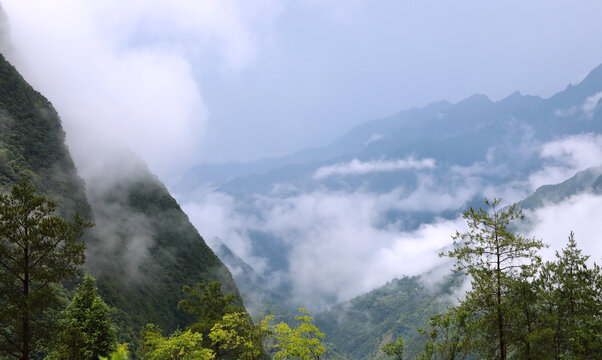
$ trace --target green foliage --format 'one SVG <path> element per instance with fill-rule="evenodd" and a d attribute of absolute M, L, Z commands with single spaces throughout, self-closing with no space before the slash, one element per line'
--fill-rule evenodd
<path fill-rule="evenodd" d="M 572 232 L 566 246 L 561 253 L 556 253 L 557 260 L 553 262 L 548 262 L 543 266 L 539 279 L 536 283 L 539 310 L 537 318 L 539 329 L 532 337 L 533 345 L 535 354 L 541 358 L 555 358 L 594 359 L 602 352 L 602 289 L 602 272 L 596 263 L 591 269 L 587 264 L 588 256 L 584 256 L 578 248 Z"/>
<path fill-rule="evenodd" d="M 109 309 L 100 296 L 98 296 L 94 278 L 87 274 L 75 295 L 63 313 L 63 318 L 61 322 L 61 329 L 56 338 L 54 348 L 47 360 L 96 360 L 100 356 L 106 356 L 115 349 L 116 343 L 115 330 L 109 316 Z"/>
<path fill-rule="evenodd" d="M 129 357 L 128 344 L 124 343 L 125 344 L 121 344 L 117 345 L 117 349 L 109 354 L 109 356 L 107 357 L 100 356 L 98 360 L 129 360 Z"/>
<path fill-rule="evenodd" d="M 215 324 L 228 314 L 244 311 L 242 307 L 235 305 L 236 299 L 233 294 L 227 295 L 223 294 L 220 282 L 213 282 L 207 283 L 203 281 L 197 284 L 197 288 L 191 288 L 188 286 L 184 286 L 183 291 L 187 297 L 178 303 L 178 309 L 196 316 L 196 322 L 188 327 L 189 329 L 207 336 Z"/>
<path fill-rule="evenodd" d="M 582 255 L 571 233 L 567 247 L 557 254 L 556 262 L 548 262 L 542 266 L 537 251 L 544 245 L 539 241 L 524 238 L 509 231 L 508 226 L 512 221 L 522 218 L 522 214 L 512 206 L 503 211 L 497 211 L 498 200 L 488 204 L 492 212 L 471 210 L 465 213 L 469 226 L 469 231 L 454 237 L 465 241 L 446 254 L 457 259 L 456 268 L 472 276 L 472 288 L 458 306 L 450 308 L 447 313 L 432 317 L 428 330 L 420 331 L 428 338 L 419 359 L 463 359 L 467 358 L 502 359 L 598 359 L 602 349 L 602 275 L 600 267 L 595 264 L 590 268 L 587 263 L 588 257 Z"/>
<path fill-rule="evenodd" d="M 302 314 L 295 317 L 299 324 L 296 328 L 292 328 L 287 324 L 283 322 L 271 327 L 273 335 L 274 342 L 271 346 L 276 352 L 273 357 L 276 360 L 300 359 L 301 360 L 316 360 L 320 359 L 320 355 L 324 353 L 326 349 L 321 343 L 321 339 L 324 337 L 324 333 L 320 332 L 318 328 L 313 324 L 314 320 L 306 310 L 302 308 L 298 311 Z"/>
<path fill-rule="evenodd" d="M 431 318 L 428 329 L 420 329 L 419 332 L 425 335 L 427 339 L 424 345 L 424 352 L 418 355 L 417 359 L 422 360 L 449 360 L 470 358 L 470 356 L 475 339 L 472 338 L 473 329 L 469 321 L 471 313 L 459 307 L 450 307 L 446 313 L 436 315 Z"/>
<path fill-rule="evenodd" d="M 203 347 L 203 338 L 202 334 L 188 330 L 184 332 L 177 331 L 168 337 L 163 337 L 159 328 L 149 324 L 142 332 L 141 337 L 141 345 L 139 352 L 143 360 L 209 360 L 214 359 L 213 352 Z"/>
<path fill-rule="evenodd" d="M 52 313 L 59 305 L 57 287 L 63 279 L 73 278 L 81 273 L 79 266 L 84 263 L 84 244 L 78 241 L 83 234 L 84 228 L 91 225 L 86 223 L 78 216 L 71 222 L 52 215 L 56 208 L 54 204 L 43 197 L 36 194 L 36 190 L 27 178 L 12 188 L 10 195 L 0 195 L 0 325 L 0 348 L 4 353 L 16 358 L 27 359 L 42 348 L 52 336 L 57 321 Z"/>
<path fill-rule="evenodd" d="M 398 338 L 396 342 L 384 344 L 380 349 L 380 350 L 387 355 L 395 360 L 403 360 L 404 344 L 404 343 L 402 338 Z"/>
<path fill-rule="evenodd" d="M 252 320 L 248 314 L 244 312 L 237 312 L 224 315 L 220 321 L 213 326 L 208 336 L 211 341 L 211 348 L 214 351 L 216 359 L 227 357 L 243 360 L 256 360 L 263 359 L 265 355 L 264 342 L 269 332 L 266 321 L 261 322 L 257 325 L 253 324 Z"/>

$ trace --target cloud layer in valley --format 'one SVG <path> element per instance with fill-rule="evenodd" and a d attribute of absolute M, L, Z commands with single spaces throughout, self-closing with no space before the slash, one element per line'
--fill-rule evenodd
<path fill-rule="evenodd" d="M 355 159 L 347 163 L 341 163 L 322 167 L 316 170 L 314 174 L 314 179 L 319 179 L 335 175 L 360 175 L 377 172 L 390 172 L 409 169 L 413 170 L 430 169 L 435 168 L 435 159 L 414 159 L 412 156 L 405 159 L 393 160 L 380 160 L 365 162 Z"/>
<path fill-rule="evenodd" d="M 521 200 L 538 186 L 559 182 L 590 166 L 600 165 L 602 141 L 600 136 L 588 134 L 563 138 L 542 145 L 534 149 L 545 162 L 543 168 L 521 180 L 499 185 L 492 185 L 482 178 L 481 168 L 492 167 L 490 163 L 476 164 L 469 169 L 451 167 L 443 185 L 430 173 L 418 175 L 418 186 L 411 190 L 400 187 L 385 193 L 368 192 L 360 189 L 343 191 L 321 189 L 286 197 L 275 194 L 259 196 L 242 201 L 224 193 L 209 191 L 197 201 L 189 201 L 183 207 L 197 227 L 204 230 L 207 238 L 218 237 L 259 272 L 264 274 L 270 264 L 253 252 L 249 232 L 253 230 L 269 233 L 285 242 L 291 249 L 287 259 L 291 266 L 286 274 L 278 274 L 278 279 L 290 281 L 293 287 L 291 294 L 304 305 L 320 308 L 352 297 L 384 284 L 395 277 L 420 274 L 437 267 L 442 274 L 450 264 L 437 256 L 440 250 L 451 244 L 454 231 L 465 229 L 465 221 L 460 217 L 425 219 L 421 225 L 408 228 L 404 214 L 455 212 L 462 211 L 466 203 L 482 196 L 504 198 L 506 204 Z M 596 240 L 598 218 L 602 210 L 602 197 L 583 193 L 557 205 L 550 205 L 527 214 L 531 228 L 525 230 L 527 235 L 541 238 L 552 246 L 544 252 L 546 259 L 553 259 L 554 251 L 563 248 L 570 230 L 574 231 L 585 252 L 601 258 L 602 250 Z"/>

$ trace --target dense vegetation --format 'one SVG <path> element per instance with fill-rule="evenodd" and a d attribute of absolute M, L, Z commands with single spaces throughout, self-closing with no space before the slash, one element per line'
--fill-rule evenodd
<path fill-rule="evenodd" d="M 538 252 L 544 245 L 541 241 L 524 237 L 509 230 L 512 223 L 523 218 L 522 211 L 512 206 L 504 210 L 499 209 L 499 199 L 491 202 L 486 201 L 487 209 L 471 210 L 464 213 L 470 229 L 464 233 L 457 233 L 455 238 L 459 241 L 454 249 L 442 254 L 456 260 L 455 271 L 466 273 L 471 281 L 471 288 L 460 302 L 445 313 L 432 318 L 428 329 L 421 331 L 427 338 L 423 352 L 418 359 L 468 359 L 472 358 L 495 359 L 598 359 L 602 351 L 602 272 L 598 264 L 588 265 L 588 256 L 582 255 L 571 232 L 566 248 L 556 255 L 557 259 L 543 264 Z"/>

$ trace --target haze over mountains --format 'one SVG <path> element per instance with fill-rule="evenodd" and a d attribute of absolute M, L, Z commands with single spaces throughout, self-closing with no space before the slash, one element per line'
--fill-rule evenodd
<path fill-rule="evenodd" d="M 307 150 L 288 156 L 241 164 L 199 165 L 186 173 L 175 190 L 194 224 L 204 231 L 209 242 L 219 251 L 218 238 L 274 287 L 283 286 L 298 298 L 320 308 L 342 301 L 381 285 L 395 277 L 421 274 L 442 263 L 436 253 L 451 242 L 450 236 L 464 224 L 458 215 L 470 205 L 481 206 L 483 197 L 502 197 L 507 204 L 521 200 L 543 185 L 560 183 L 581 170 L 600 164 L 602 157 L 602 66 L 598 66 L 581 81 L 547 99 L 515 93 L 495 103 L 479 93 L 454 104 L 443 101 L 403 111 L 389 117 L 364 123 L 354 128 L 325 147 Z M 538 206 L 556 200 L 566 200 L 550 213 L 550 208 L 533 209 L 531 228 L 524 230 L 552 244 L 563 244 L 570 230 L 574 230 L 585 250 L 599 257 L 602 253 L 592 231 L 600 201 L 596 196 L 582 195 L 582 199 L 568 197 L 540 200 Z M 591 215 L 577 219 L 562 210 L 564 205 L 578 207 L 575 201 L 587 203 Z M 554 221 L 555 232 L 549 231 L 550 221 Z M 592 170 L 592 182 L 600 175 Z M 235 275 L 241 270 L 230 264 Z"/>

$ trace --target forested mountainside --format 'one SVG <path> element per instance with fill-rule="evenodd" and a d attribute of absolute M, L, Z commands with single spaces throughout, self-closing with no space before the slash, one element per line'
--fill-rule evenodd
<path fill-rule="evenodd" d="M 327 311 L 321 313 L 316 316 L 316 324 L 327 334 L 326 341 L 333 343 L 336 350 L 349 359 L 388 359 L 379 349 L 384 344 L 392 342 L 397 338 L 405 338 L 405 346 L 404 357 L 412 359 L 423 350 L 423 345 L 426 339 L 423 335 L 418 333 L 418 329 L 426 328 L 431 317 L 438 313 L 444 312 L 447 307 L 452 304 L 460 293 L 463 277 L 455 275 L 443 278 L 434 283 L 419 277 L 405 277 L 398 279 L 394 279 L 385 285 L 351 300 L 337 305 Z"/>
<path fill-rule="evenodd" d="M 5 191 L 25 176 L 29 177 L 43 194 L 58 204 L 62 217 L 71 218 L 76 211 L 97 225 L 86 234 L 87 256 L 86 267 L 97 280 L 100 293 L 108 304 L 117 310 L 116 319 L 122 332 L 121 341 L 134 341 L 143 325 L 154 322 L 168 332 L 183 327 L 192 320 L 177 309 L 177 303 L 182 297 L 182 287 L 202 281 L 220 281 L 227 292 L 235 294 L 240 304 L 242 301 L 229 271 L 206 244 L 162 183 L 138 160 L 127 159 L 127 166 L 117 164 L 113 172 L 105 171 L 103 176 L 87 185 L 87 195 L 84 183 L 78 174 L 65 143 L 65 136 L 58 114 L 48 100 L 28 85 L 15 68 L 0 55 L 0 183 Z"/>
<path fill-rule="evenodd" d="M 88 219 L 92 216 L 90 207 L 86 199 L 83 182 L 79 177 L 65 143 L 65 135 L 57 113 L 48 100 L 28 85 L 12 66 L 0 55 L 0 184 L 4 191 L 25 176 L 29 176 L 38 188 L 53 200 L 58 202 L 61 213 L 71 215 L 76 211 Z"/>

